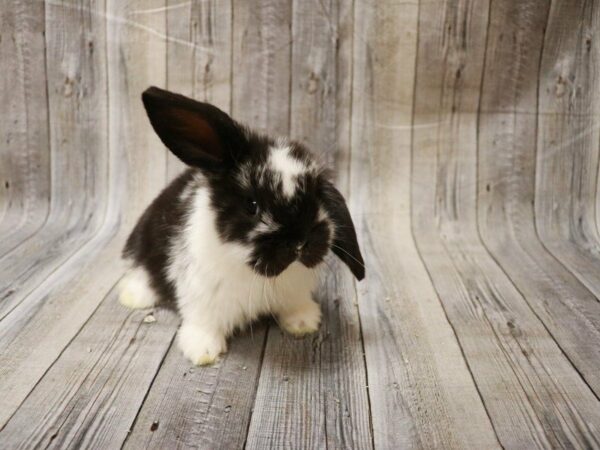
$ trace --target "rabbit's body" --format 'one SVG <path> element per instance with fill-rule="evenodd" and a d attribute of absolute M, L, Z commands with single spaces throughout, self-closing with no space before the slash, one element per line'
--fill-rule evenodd
<path fill-rule="evenodd" d="M 245 262 L 249 257 L 249 248 L 236 243 L 222 241 L 217 230 L 214 210 L 211 206 L 210 193 L 203 176 L 198 170 L 189 169 L 164 191 L 150 207 L 140 221 L 125 250 L 126 259 L 132 266 L 120 284 L 120 302 L 131 308 L 146 308 L 172 299 L 156 293 L 171 294 L 184 321 L 180 331 L 179 344 L 186 357 L 198 364 L 211 363 L 218 354 L 226 351 L 226 338 L 236 329 L 244 327 L 264 314 L 273 314 L 289 333 L 300 335 L 316 331 L 320 322 L 320 310 L 311 298 L 317 277 L 315 271 L 295 261 L 276 278 L 267 278 L 258 274 Z M 148 241 L 165 242 L 164 237 L 171 236 L 169 244 L 151 256 L 139 251 L 135 237 L 145 235 L 150 235 Z M 161 217 L 171 217 L 170 223 L 157 224 Z M 163 203 L 171 204 L 166 210 L 156 208 Z M 153 236 L 154 232 L 162 233 L 162 238 Z"/>
<path fill-rule="evenodd" d="M 123 256 L 132 266 L 120 284 L 120 301 L 128 307 L 143 308 L 152 306 L 161 301 L 175 301 L 182 320 L 178 343 L 184 354 L 195 364 L 212 363 L 226 348 L 226 339 L 235 329 L 244 327 L 262 314 L 272 314 L 286 331 L 298 336 L 318 330 L 321 315 L 319 307 L 312 299 L 318 271 L 327 252 L 332 249 L 350 268 L 358 279 L 364 277 L 364 268 L 351 219 L 342 196 L 333 186 L 312 156 L 301 144 L 282 139 L 276 140 L 254 133 L 238 124 L 217 108 L 151 87 L 142 97 L 153 127 L 171 151 L 191 167 L 164 189 L 143 214 L 127 241 Z"/>

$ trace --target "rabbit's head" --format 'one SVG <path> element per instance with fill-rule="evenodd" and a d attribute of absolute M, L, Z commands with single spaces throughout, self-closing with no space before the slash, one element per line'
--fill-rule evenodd
<path fill-rule="evenodd" d="M 212 105 L 195 101 L 180 95 L 152 87 L 144 92 L 142 98 L 151 123 L 161 140 L 183 162 L 200 170 L 208 182 L 212 207 L 215 212 L 217 231 L 223 241 L 237 243 L 245 248 L 245 262 L 259 274 L 268 277 L 277 276 L 295 261 L 309 268 L 319 265 L 330 249 L 351 269 L 358 280 L 364 278 L 364 265 L 357 241 L 355 229 L 343 197 L 328 179 L 326 172 L 318 165 L 309 151 L 302 144 L 282 139 L 273 139 L 255 132 L 236 122 L 224 112 Z"/>

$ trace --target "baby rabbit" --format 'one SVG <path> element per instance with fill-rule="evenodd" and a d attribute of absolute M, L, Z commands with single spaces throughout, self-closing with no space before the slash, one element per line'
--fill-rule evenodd
<path fill-rule="evenodd" d="M 128 239 L 122 255 L 131 267 L 119 285 L 120 303 L 131 308 L 148 308 L 161 301 L 174 300 L 182 319 L 178 337 L 178 345 L 186 357 L 197 365 L 210 364 L 227 349 L 226 337 L 263 314 L 273 314 L 282 328 L 297 337 L 318 330 L 321 316 L 319 305 L 311 298 L 317 279 L 317 271 L 330 249 L 347 265 L 358 280 L 364 278 L 364 265 L 351 218 L 343 198 L 302 144 L 284 139 L 275 139 L 256 133 L 241 125 L 215 106 L 190 99 L 152 86 L 142 94 L 142 99 L 153 128 L 166 147 L 190 167 L 163 190 L 144 212 Z"/>

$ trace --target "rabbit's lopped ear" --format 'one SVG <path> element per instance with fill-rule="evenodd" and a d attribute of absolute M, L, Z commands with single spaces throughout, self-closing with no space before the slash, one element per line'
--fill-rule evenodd
<path fill-rule="evenodd" d="M 365 268 L 364 263 L 357 240 L 356 231 L 344 199 L 341 193 L 328 181 L 323 180 L 321 187 L 321 199 L 325 209 L 333 223 L 334 231 L 334 238 L 332 246 L 332 250 L 350 269 L 358 281 L 362 280 L 365 276 Z"/>
<path fill-rule="evenodd" d="M 147 114 L 154 129 L 165 145 L 181 160 L 188 165 L 211 171 L 221 170 L 228 164 L 235 162 L 236 158 L 235 153 L 241 149 L 245 140 L 243 131 L 239 125 L 224 112 L 212 105 L 204 103 L 155 87 L 151 87 L 142 93 L 142 98 Z"/>

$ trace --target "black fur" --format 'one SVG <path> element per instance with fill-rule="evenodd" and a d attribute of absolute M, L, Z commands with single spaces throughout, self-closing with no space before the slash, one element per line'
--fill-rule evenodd
<path fill-rule="evenodd" d="M 150 275 L 152 286 L 163 300 L 174 299 L 174 286 L 167 278 L 166 270 L 169 253 L 169 247 L 174 238 L 180 231 L 184 223 L 185 217 L 191 206 L 191 198 L 182 199 L 181 195 L 186 186 L 191 182 L 198 169 L 188 169 L 168 185 L 148 207 L 138 221 L 127 241 L 122 256 L 133 260 L 144 267 Z"/>
<path fill-rule="evenodd" d="M 332 251 L 349 267 L 354 275 L 359 281 L 363 279 L 365 275 L 365 268 L 363 259 L 361 255 L 354 226 L 349 212 L 344 199 L 340 192 L 328 180 L 323 180 L 320 186 L 320 197 L 329 215 L 336 226 L 336 232 L 332 247 Z"/>
<path fill-rule="evenodd" d="M 222 111 L 213 105 L 196 101 L 152 86 L 142 94 L 142 100 L 151 123 L 157 134 L 166 146 L 179 158 L 189 166 L 198 167 L 210 172 L 221 172 L 230 170 L 236 162 L 236 154 L 244 145 L 243 128 Z"/>
<path fill-rule="evenodd" d="M 216 227 L 222 239 L 248 245 L 252 249 L 251 260 L 246 262 L 256 271 L 265 276 L 277 276 L 296 259 L 308 267 L 313 267 L 320 263 L 330 248 L 329 238 L 334 231 L 334 240 L 331 250 L 345 263 L 359 280 L 364 277 L 364 265 L 351 218 L 343 198 L 328 179 L 324 171 L 317 169 L 310 152 L 299 143 L 289 143 L 290 155 L 310 167 L 299 180 L 299 189 L 289 198 L 282 194 L 282 183 L 277 174 L 269 170 L 267 165 L 270 149 L 275 143 L 271 138 L 254 133 L 236 122 L 216 107 L 156 88 L 149 88 L 142 96 L 150 120 L 159 137 L 176 156 L 192 167 L 169 185 L 146 210 L 128 240 L 124 254 L 145 267 L 151 275 L 154 286 L 163 298 L 172 298 L 175 290 L 165 276 L 168 261 L 171 244 L 182 228 L 186 215 L 192 206 L 190 198 L 181 199 L 183 190 L 200 175 L 210 193 L 211 205 L 216 214 Z M 334 230 L 330 230 L 331 222 L 318 219 L 319 208 L 323 208 L 333 223 Z M 255 231 L 261 223 L 277 225 L 275 230 Z"/>

